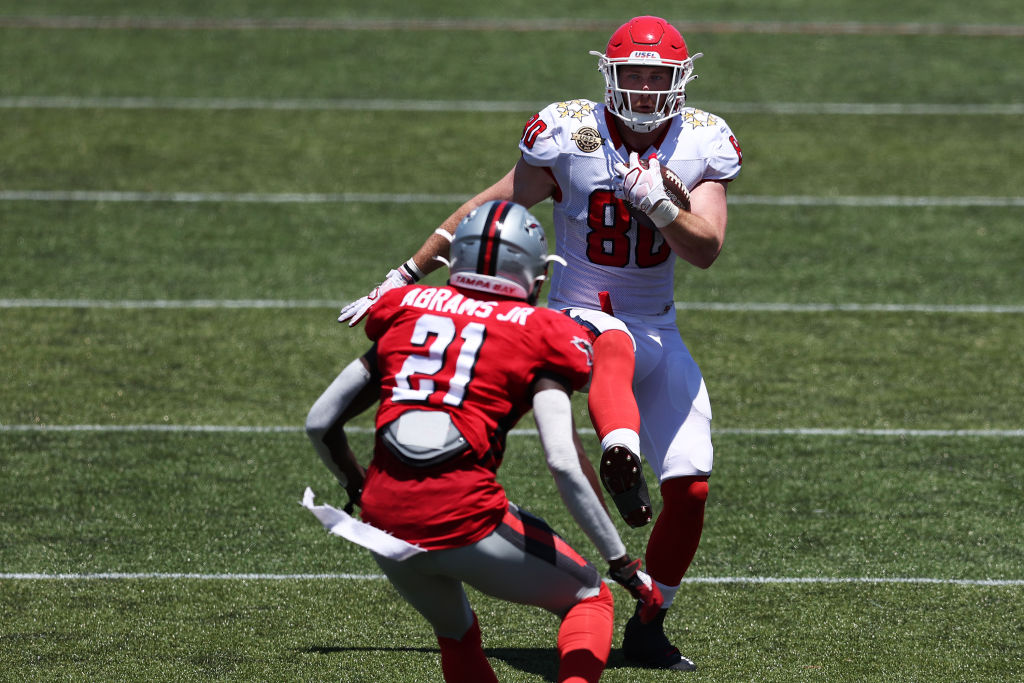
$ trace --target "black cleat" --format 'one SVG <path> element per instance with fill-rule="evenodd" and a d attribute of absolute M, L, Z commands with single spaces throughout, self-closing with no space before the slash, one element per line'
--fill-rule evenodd
<path fill-rule="evenodd" d="M 678 649 L 671 644 L 664 632 L 663 622 L 668 609 L 661 610 L 656 618 L 647 624 L 640 622 L 638 603 L 637 610 L 626 624 L 622 647 L 623 657 L 631 664 L 645 668 L 684 671 L 696 671 L 697 667 L 693 661 L 681 655 Z"/>
<path fill-rule="evenodd" d="M 600 466 L 600 476 L 602 483 L 611 496 L 619 512 L 628 525 L 634 528 L 642 527 L 650 522 L 652 518 L 651 500 L 643 473 L 640 458 L 626 447 L 617 445 L 609 448 L 602 455 Z"/>

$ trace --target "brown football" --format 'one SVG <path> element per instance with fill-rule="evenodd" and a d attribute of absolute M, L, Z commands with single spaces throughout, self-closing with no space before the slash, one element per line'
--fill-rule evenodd
<path fill-rule="evenodd" d="M 681 209 L 689 211 L 690 209 L 689 192 L 682 180 L 677 174 L 665 165 L 661 163 L 661 173 L 665 189 L 668 194 L 670 199 L 675 205 Z M 638 161 L 645 168 L 649 168 L 649 162 L 646 158 Z"/>
<path fill-rule="evenodd" d="M 679 176 L 665 165 L 661 164 L 661 173 L 664 187 L 671 201 L 682 210 L 690 211 L 689 191 Z M 625 201 L 627 207 L 637 223 L 653 229 L 654 227 L 648 216 L 630 203 Z M 639 159 L 640 165 L 645 168 L 649 167 L 648 159 Z"/>

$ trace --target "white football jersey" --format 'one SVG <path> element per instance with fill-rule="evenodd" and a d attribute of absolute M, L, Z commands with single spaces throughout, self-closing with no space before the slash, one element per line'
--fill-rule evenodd
<path fill-rule="evenodd" d="M 554 221 L 557 253 L 568 262 L 568 267 L 554 268 L 549 296 L 549 306 L 600 309 L 598 291 L 608 291 L 616 314 L 651 316 L 664 314 L 674 307 L 674 265 L 676 257 L 658 231 L 639 225 L 631 217 L 623 201 L 613 195 L 618 175 L 614 170 L 614 163 L 628 163 L 628 153 L 603 105 L 586 100 L 573 100 L 549 105 L 526 124 L 520 146 L 525 162 L 549 169 L 558 185 L 554 199 Z M 731 180 L 738 175 L 742 158 L 740 148 L 730 128 L 720 117 L 694 108 L 685 108 L 672 120 L 660 141 L 639 156 L 646 159 L 655 153 L 660 162 L 673 170 L 691 190 L 703 179 Z"/>

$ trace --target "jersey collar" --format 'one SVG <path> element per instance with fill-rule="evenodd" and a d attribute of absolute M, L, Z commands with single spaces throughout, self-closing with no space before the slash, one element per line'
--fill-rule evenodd
<path fill-rule="evenodd" d="M 620 134 L 616 122 L 619 120 L 605 108 L 603 110 L 605 125 L 614 148 L 626 150 L 624 155 L 627 159 L 630 152 L 635 151 L 639 154 L 645 153 L 647 149 L 635 150 L 627 147 Z M 651 146 L 657 152 L 666 138 L 670 130 L 679 125 L 679 116 L 674 116 L 662 130 Z"/>

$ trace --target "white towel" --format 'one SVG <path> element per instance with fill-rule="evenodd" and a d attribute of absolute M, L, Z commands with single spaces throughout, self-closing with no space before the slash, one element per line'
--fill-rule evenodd
<path fill-rule="evenodd" d="M 300 504 L 310 511 L 321 523 L 328 532 L 341 537 L 366 548 L 380 555 L 396 561 L 402 561 L 426 550 L 395 537 L 371 525 L 355 519 L 343 511 L 327 505 L 314 505 L 314 492 L 307 486 Z"/>

